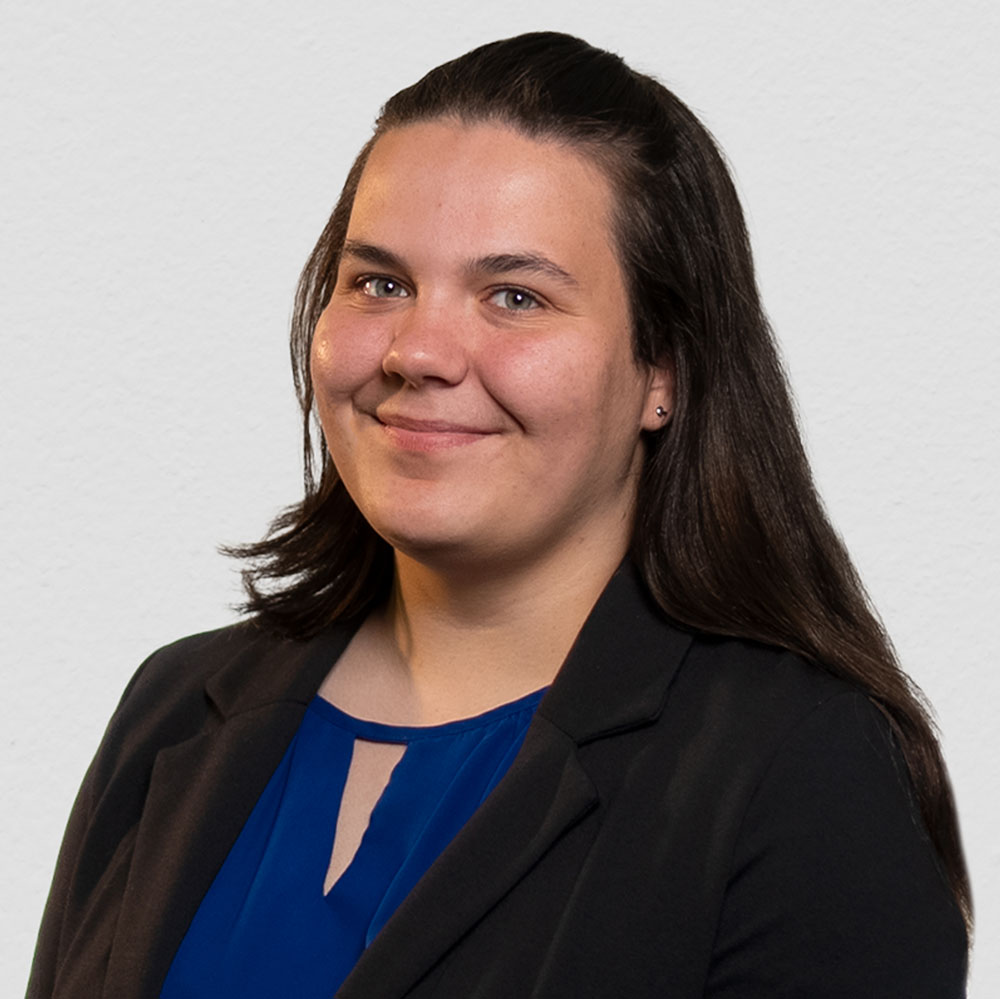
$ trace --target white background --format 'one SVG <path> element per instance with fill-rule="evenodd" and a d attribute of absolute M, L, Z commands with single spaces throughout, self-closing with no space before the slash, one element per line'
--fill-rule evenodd
<path fill-rule="evenodd" d="M 734 163 L 751 226 L 764 299 L 783 345 L 820 487 L 911 673 L 935 704 L 959 804 L 980 919 L 971 996 L 1000 995 L 1000 759 L 996 713 L 1000 682 L 990 630 L 998 615 L 998 282 L 999 22 L 995 0 L 955 2 L 614 2 L 584 14 L 579 3 L 511 0 L 474 12 L 466 2 L 335 2 L 7 3 L 0 32 L 0 263 L 0 430 L 3 491 L 2 667 L 3 811 L 0 981 L 21 994 L 44 896 L 73 794 L 125 681 L 148 651 L 183 634 L 227 623 L 238 592 L 234 567 L 214 552 L 216 543 L 257 539 L 280 506 L 299 498 L 299 432 L 284 342 L 294 283 L 381 101 L 437 63 L 493 38 L 546 27 L 578 33 L 664 80 L 704 118 Z"/>

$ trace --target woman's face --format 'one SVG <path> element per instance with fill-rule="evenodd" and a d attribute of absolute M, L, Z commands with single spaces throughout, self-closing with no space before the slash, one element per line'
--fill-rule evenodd
<path fill-rule="evenodd" d="M 376 141 L 359 183 L 333 294 L 316 327 L 310 362 L 318 409 L 330 454 L 351 496 L 375 530 L 396 548 L 421 561 L 483 560 L 520 563 L 592 546 L 627 547 L 641 456 L 640 430 L 660 427 L 655 408 L 670 405 L 668 373 L 637 366 L 632 355 L 627 297 L 609 226 L 613 195 L 602 173 L 582 155 L 554 142 L 533 140 L 508 127 L 437 120 L 391 130 Z"/>

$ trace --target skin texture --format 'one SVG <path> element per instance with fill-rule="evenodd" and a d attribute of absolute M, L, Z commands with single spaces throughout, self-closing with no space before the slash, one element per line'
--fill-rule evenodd
<path fill-rule="evenodd" d="M 597 597 L 627 551 L 645 431 L 664 425 L 655 408 L 670 409 L 671 372 L 637 365 L 632 355 L 626 290 L 608 223 L 613 194 L 601 170 L 570 146 L 531 139 L 508 127 L 440 120 L 394 129 L 377 140 L 360 180 L 334 290 L 314 333 L 311 365 L 317 405 L 329 450 L 346 487 L 368 522 L 395 548 L 395 584 L 388 605 L 371 613 L 320 689 L 322 696 L 356 716 L 402 724 L 430 724 L 476 714 L 550 684 Z"/>
<path fill-rule="evenodd" d="M 608 226 L 611 190 L 601 172 L 579 152 L 554 142 L 532 140 L 507 127 L 439 120 L 390 131 L 376 142 L 357 192 L 335 289 L 315 332 L 311 361 L 318 408 L 329 450 L 347 488 L 371 525 L 404 556 L 442 569 L 474 566 L 483 572 L 613 550 L 619 559 L 626 547 L 642 450 L 640 431 L 662 427 L 656 406 L 669 407 L 669 379 L 665 371 L 639 367 L 632 358 L 626 291 Z"/>

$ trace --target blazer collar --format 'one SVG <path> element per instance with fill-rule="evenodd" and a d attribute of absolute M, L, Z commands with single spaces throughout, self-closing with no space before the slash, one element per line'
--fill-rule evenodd
<path fill-rule="evenodd" d="M 578 745 L 654 720 L 661 711 L 670 683 L 691 642 L 691 637 L 669 622 L 654 601 L 633 562 L 626 558 L 610 580 L 589 615 L 547 695 L 543 699 L 537 712 L 570 736 Z M 255 631 L 253 624 L 243 624 L 233 631 L 234 654 L 209 678 L 205 690 L 223 716 L 227 718 L 277 702 L 308 703 L 361 622 L 334 625 L 309 641 L 281 640 L 257 631 L 258 641 L 246 642 L 246 630 Z"/>
<path fill-rule="evenodd" d="M 395 999 L 406 994 L 450 948 L 555 846 L 564 833 L 598 805 L 598 793 L 578 754 L 578 745 L 653 721 L 662 711 L 667 691 L 692 639 L 669 625 L 650 599 L 643 582 L 629 562 L 622 565 L 600 597 L 530 727 L 522 749 L 504 778 L 413 889 L 359 960 L 337 994 L 345 999 Z"/>
<path fill-rule="evenodd" d="M 342 995 L 370 999 L 401 995 L 530 869 L 564 832 L 597 805 L 597 793 L 577 754 L 578 745 L 653 721 L 661 712 L 670 683 L 691 640 L 665 621 L 630 562 L 624 564 L 611 580 L 587 620 L 549 692 L 544 697 L 517 759 L 502 781 L 390 919 L 344 984 Z M 191 916 L 297 728 L 306 706 L 357 628 L 339 625 L 306 642 L 277 640 L 244 624 L 220 637 L 222 662 L 205 687 L 226 724 L 159 751 L 133 850 L 133 860 L 107 972 L 106 993 L 124 996 L 148 994 L 162 981 Z M 149 907 L 146 901 L 151 891 L 163 904 Z"/>
<path fill-rule="evenodd" d="M 607 585 L 580 632 L 551 689 L 540 704 L 538 712 L 569 735 L 578 745 L 655 720 L 662 710 L 670 684 L 693 638 L 672 625 L 653 601 L 642 578 L 631 560 L 626 558 Z"/>
<path fill-rule="evenodd" d="M 206 683 L 206 694 L 224 717 L 228 718 L 278 702 L 306 704 L 312 699 L 326 675 L 347 646 L 361 622 L 333 625 L 315 637 L 306 641 L 278 638 L 262 631 L 250 622 L 237 625 L 231 632 L 233 655 L 211 674 Z"/>

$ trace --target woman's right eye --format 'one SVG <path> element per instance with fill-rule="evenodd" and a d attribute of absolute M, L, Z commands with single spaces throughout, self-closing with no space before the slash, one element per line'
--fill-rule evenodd
<path fill-rule="evenodd" d="M 405 287 L 394 279 L 383 277 L 365 277 L 358 282 L 358 286 L 364 295 L 375 298 L 395 298 L 408 297 L 409 293 Z"/>

